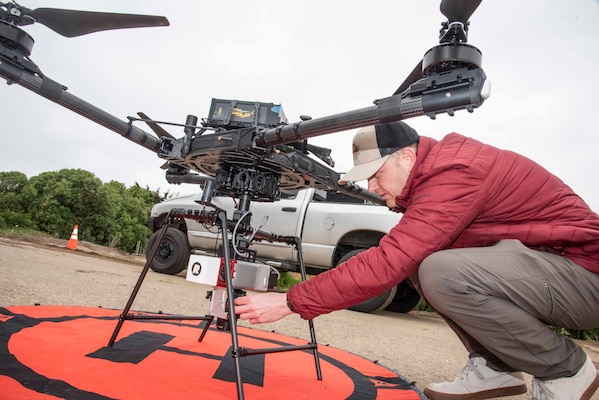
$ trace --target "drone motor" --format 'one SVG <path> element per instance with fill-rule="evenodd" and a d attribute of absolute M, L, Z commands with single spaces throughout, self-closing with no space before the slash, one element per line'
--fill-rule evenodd
<path fill-rule="evenodd" d="M 31 36 L 21 29 L 5 21 L 0 20 L 0 41 L 9 48 L 16 51 L 22 55 L 28 57 L 31 53 L 33 47 L 34 41 Z"/>

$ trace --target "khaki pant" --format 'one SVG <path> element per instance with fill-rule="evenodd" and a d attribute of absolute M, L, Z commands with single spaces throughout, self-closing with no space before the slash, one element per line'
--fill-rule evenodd
<path fill-rule="evenodd" d="M 472 356 L 482 356 L 493 369 L 509 371 L 523 371 L 541 379 L 551 379 L 574 375 L 583 364 L 586 356 L 580 347 L 571 340 L 550 329 L 548 325 L 584 330 L 599 328 L 599 276 L 558 255 L 529 249 L 517 240 L 503 240 L 493 246 L 439 251 L 426 258 L 420 266 L 417 277 L 411 278 L 429 305 L 442 315 L 464 344 Z"/>

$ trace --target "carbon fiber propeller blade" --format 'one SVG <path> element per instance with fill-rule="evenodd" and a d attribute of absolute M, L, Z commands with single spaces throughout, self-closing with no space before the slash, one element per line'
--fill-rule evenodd
<path fill-rule="evenodd" d="M 158 137 L 162 138 L 163 137 L 174 138 L 171 134 L 161 127 L 160 125 L 156 123 L 151 121 L 151 120 L 146 114 L 142 112 L 140 112 L 136 113 L 143 119 L 144 119 L 146 123 Z"/>
<path fill-rule="evenodd" d="M 457 21 L 461 22 L 465 24 L 480 4 L 482 0 L 442 0 L 440 6 L 440 10 L 442 14 L 448 18 L 448 22 L 451 23 Z"/>
<path fill-rule="evenodd" d="M 74 37 L 100 31 L 117 29 L 162 26 L 169 26 L 169 22 L 166 17 L 158 16 L 96 12 L 47 8 L 37 8 L 28 14 L 38 22 L 46 26 L 61 35 L 67 37 Z"/>
<path fill-rule="evenodd" d="M 421 60 L 406 79 L 404 81 L 394 93 L 394 96 L 403 92 L 413 83 L 419 80 L 423 77 L 422 70 L 422 60 Z"/>

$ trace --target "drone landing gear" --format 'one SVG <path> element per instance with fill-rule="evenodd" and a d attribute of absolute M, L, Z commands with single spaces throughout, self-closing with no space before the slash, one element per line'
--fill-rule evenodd
<path fill-rule="evenodd" d="M 145 278 L 152 262 L 156 256 L 161 243 L 165 236 L 168 229 L 172 224 L 166 222 L 162 227 L 156 242 L 150 256 L 146 262 L 135 285 L 126 305 L 121 314 L 111 337 L 108 343 L 107 347 L 113 347 L 114 344 L 123 325 L 126 320 L 150 320 L 154 319 L 161 320 L 199 320 L 206 321 L 203 327 L 198 341 L 201 342 L 206 334 L 208 329 L 214 318 L 215 317 L 209 315 L 203 316 L 188 316 L 168 315 L 156 314 L 158 315 L 135 314 L 130 313 L 131 308 Z"/>
<path fill-rule="evenodd" d="M 234 367 L 238 400 L 244 400 L 243 381 L 241 371 L 240 358 L 249 356 L 300 350 L 309 350 L 313 353 L 316 371 L 317 379 L 322 381 L 322 376 L 313 321 L 308 321 L 311 340 L 308 344 L 295 346 L 282 346 L 274 348 L 251 349 L 239 346 L 234 302 L 235 294 L 231 269 L 227 266 L 232 264 L 228 245 L 223 246 L 224 272 L 227 300 L 228 318 L 218 329 L 224 327 L 231 332 L 232 348 L 231 354 L 234 362 Z M 214 319 L 213 315 L 201 316 L 153 315 L 137 315 L 129 313 L 136 297 L 167 230 L 171 225 L 174 215 L 178 218 L 185 218 L 208 222 L 214 222 L 214 215 L 209 215 L 192 210 L 172 210 L 161 229 L 158 237 L 126 305 L 121 314 L 107 346 L 113 346 L 123 325 L 126 320 L 147 319 L 176 320 L 200 320 L 205 321 L 198 342 L 202 341 Z M 302 280 L 307 279 L 302 256 L 301 241 L 298 237 L 278 237 L 266 232 L 252 232 L 258 236 L 265 235 L 271 240 L 275 240 L 296 246 Z M 220 224 L 222 235 L 223 243 L 228 243 L 228 222 L 225 210 L 217 210 L 216 219 Z M 247 205 L 249 209 L 249 201 Z"/>

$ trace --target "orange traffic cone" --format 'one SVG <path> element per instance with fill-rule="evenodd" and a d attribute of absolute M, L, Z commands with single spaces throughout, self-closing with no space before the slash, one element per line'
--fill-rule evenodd
<path fill-rule="evenodd" d="M 77 249 L 78 239 L 78 226 L 77 224 L 75 225 L 70 238 L 67 244 L 67 248 L 70 249 L 75 250 Z"/>

